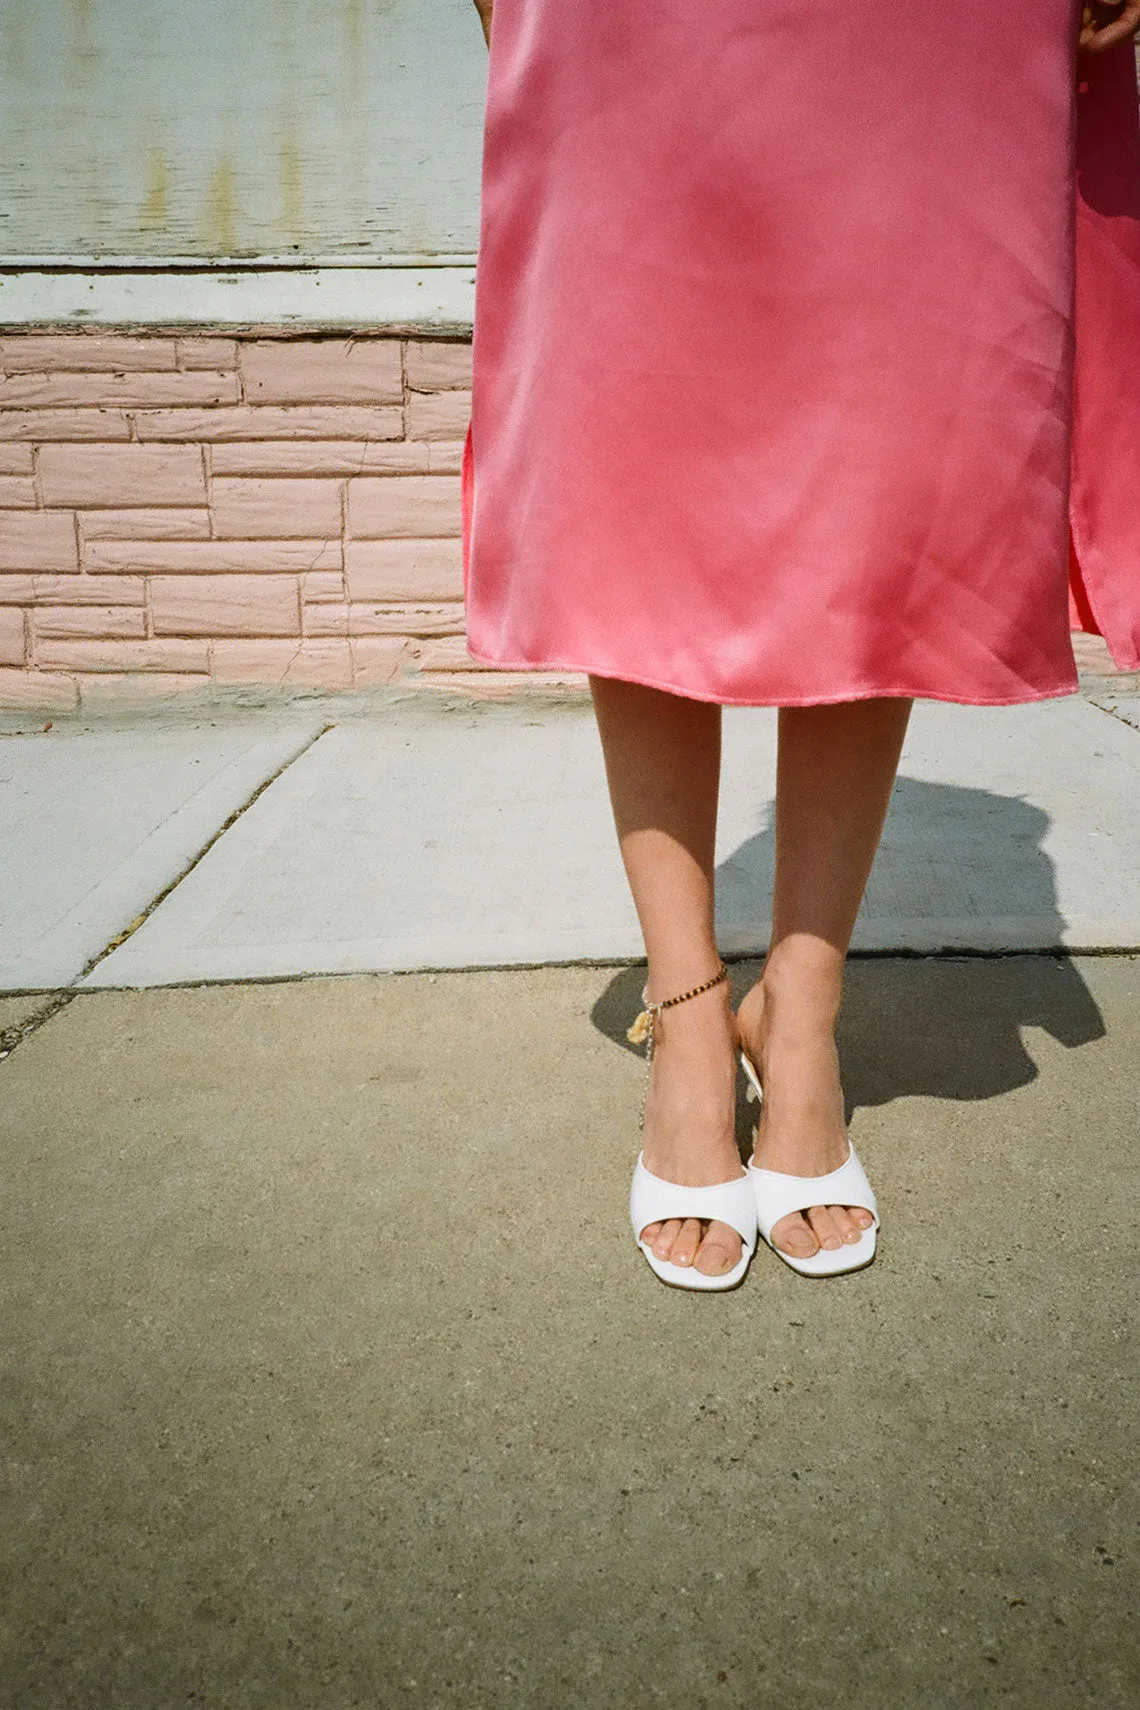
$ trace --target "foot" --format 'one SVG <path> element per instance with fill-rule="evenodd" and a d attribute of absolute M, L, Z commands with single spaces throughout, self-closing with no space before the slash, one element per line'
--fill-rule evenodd
<path fill-rule="evenodd" d="M 742 1172 L 735 1137 L 735 1037 L 726 985 L 722 985 L 659 1015 L 649 1088 L 646 1099 L 642 1151 L 649 1172 L 685 1186 L 702 1186 L 733 1179 Z M 714 1276 L 726 1274 L 740 1261 L 743 1249 L 740 1234 L 725 1223 L 692 1218 L 647 1224 L 640 1236 L 658 1258 Z"/>
<path fill-rule="evenodd" d="M 850 1154 L 834 1029 L 829 1017 L 816 1023 L 797 1014 L 794 1026 L 777 1021 L 777 1005 L 769 1003 L 761 980 L 745 997 L 736 1016 L 741 1045 L 755 1066 L 764 1090 L 754 1152 L 756 1166 L 799 1176 L 824 1175 L 840 1167 Z M 822 1204 L 780 1219 L 771 1232 L 772 1243 L 795 1258 L 809 1258 L 822 1248 L 833 1251 L 857 1241 L 874 1220 L 867 1208 Z"/>

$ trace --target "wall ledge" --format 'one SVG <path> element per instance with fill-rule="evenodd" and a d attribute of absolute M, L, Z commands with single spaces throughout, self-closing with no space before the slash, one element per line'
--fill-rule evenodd
<path fill-rule="evenodd" d="M 474 310 L 475 265 L 470 261 L 413 266 L 378 264 L 208 266 L 173 263 L 132 267 L 119 263 L 86 268 L 64 260 L 45 267 L 7 262 L 0 266 L 0 330 L 74 331 L 87 327 L 120 330 L 199 331 L 204 328 L 263 333 L 376 328 L 395 334 L 470 337 Z"/>

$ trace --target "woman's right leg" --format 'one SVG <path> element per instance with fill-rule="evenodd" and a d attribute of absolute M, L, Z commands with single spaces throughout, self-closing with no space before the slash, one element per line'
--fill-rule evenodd
<path fill-rule="evenodd" d="M 720 961 L 713 928 L 714 849 L 719 781 L 721 712 L 718 706 L 607 678 L 590 677 L 618 838 L 647 950 L 649 999 L 655 1003 L 691 989 L 714 974 Z M 733 1179 L 741 1169 L 734 1133 L 735 1038 L 726 982 L 659 1015 L 643 1136 L 644 1163 L 653 1173 L 688 1187 Z M 741 1237 L 725 1224 L 686 1220 L 647 1226 L 642 1236 L 661 1258 L 723 1275 L 740 1260 Z"/>

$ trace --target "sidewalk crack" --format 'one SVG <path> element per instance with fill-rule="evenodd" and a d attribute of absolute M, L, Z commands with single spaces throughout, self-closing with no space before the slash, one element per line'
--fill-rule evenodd
<path fill-rule="evenodd" d="M 75 977 L 73 985 L 76 989 L 92 970 L 130 938 L 196 867 L 214 846 L 253 805 L 265 791 L 331 730 L 336 726 L 331 721 L 323 725 L 254 789 L 245 800 L 231 813 L 177 874 L 147 905 L 131 922 L 112 938 L 83 966 Z"/>

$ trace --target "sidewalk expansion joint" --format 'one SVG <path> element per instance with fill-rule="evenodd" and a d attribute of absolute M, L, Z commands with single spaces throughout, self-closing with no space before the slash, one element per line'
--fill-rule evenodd
<path fill-rule="evenodd" d="M 233 811 L 177 874 L 126 927 L 117 934 L 84 965 L 73 982 L 77 986 L 101 962 L 130 938 L 196 867 L 222 837 L 285 772 L 335 726 L 331 723 L 322 726 L 252 791 L 246 800 Z"/>
<path fill-rule="evenodd" d="M 1105 704 L 1090 694 L 1086 698 L 1087 703 L 1124 726 L 1132 732 L 1136 733 L 1137 727 L 1131 720 L 1124 717 L 1114 706 Z"/>
<path fill-rule="evenodd" d="M 275 781 L 335 726 L 331 722 L 323 725 L 253 790 L 246 799 L 232 812 L 177 874 L 138 915 L 82 967 L 70 986 L 51 993 L 45 1007 L 14 1026 L 0 1031 L 0 1062 L 4 1061 L 27 1039 L 80 995 L 80 983 L 89 972 L 135 933 L 144 922 L 194 869 L 209 851 Z"/>
<path fill-rule="evenodd" d="M 45 995 L 45 1006 L 12 1027 L 0 1030 L 0 1063 L 6 1059 L 28 1038 L 49 1020 L 66 1008 L 78 993 L 75 989 L 65 988 Z"/>
<path fill-rule="evenodd" d="M 131 936 L 198 864 L 203 858 L 269 787 L 336 725 L 323 725 L 260 783 L 205 842 L 200 849 L 143 910 L 80 969 L 70 986 L 50 993 L 44 1007 L 11 1028 L 0 1028 L 0 1063 L 15 1050 L 80 995 L 80 981 Z"/>
<path fill-rule="evenodd" d="M 148 985 L 108 985 L 70 992 L 65 995 L 94 999 L 108 993 L 139 992 L 159 993 L 237 987 L 256 987 L 329 981 L 427 979 L 433 983 L 438 979 L 490 973 L 557 972 L 579 969 L 645 969 L 645 958 L 603 955 L 502 962 L 488 961 L 446 966 L 433 962 L 390 968 L 322 969 L 273 973 L 191 977 Z M 1015 948 L 975 948 L 951 945 L 933 949 L 902 947 L 849 949 L 846 961 L 963 961 L 1111 959 L 1140 959 L 1140 943 L 1133 945 L 1050 945 Z M 723 951 L 723 959 L 730 968 L 764 960 L 763 950 Z"/>

